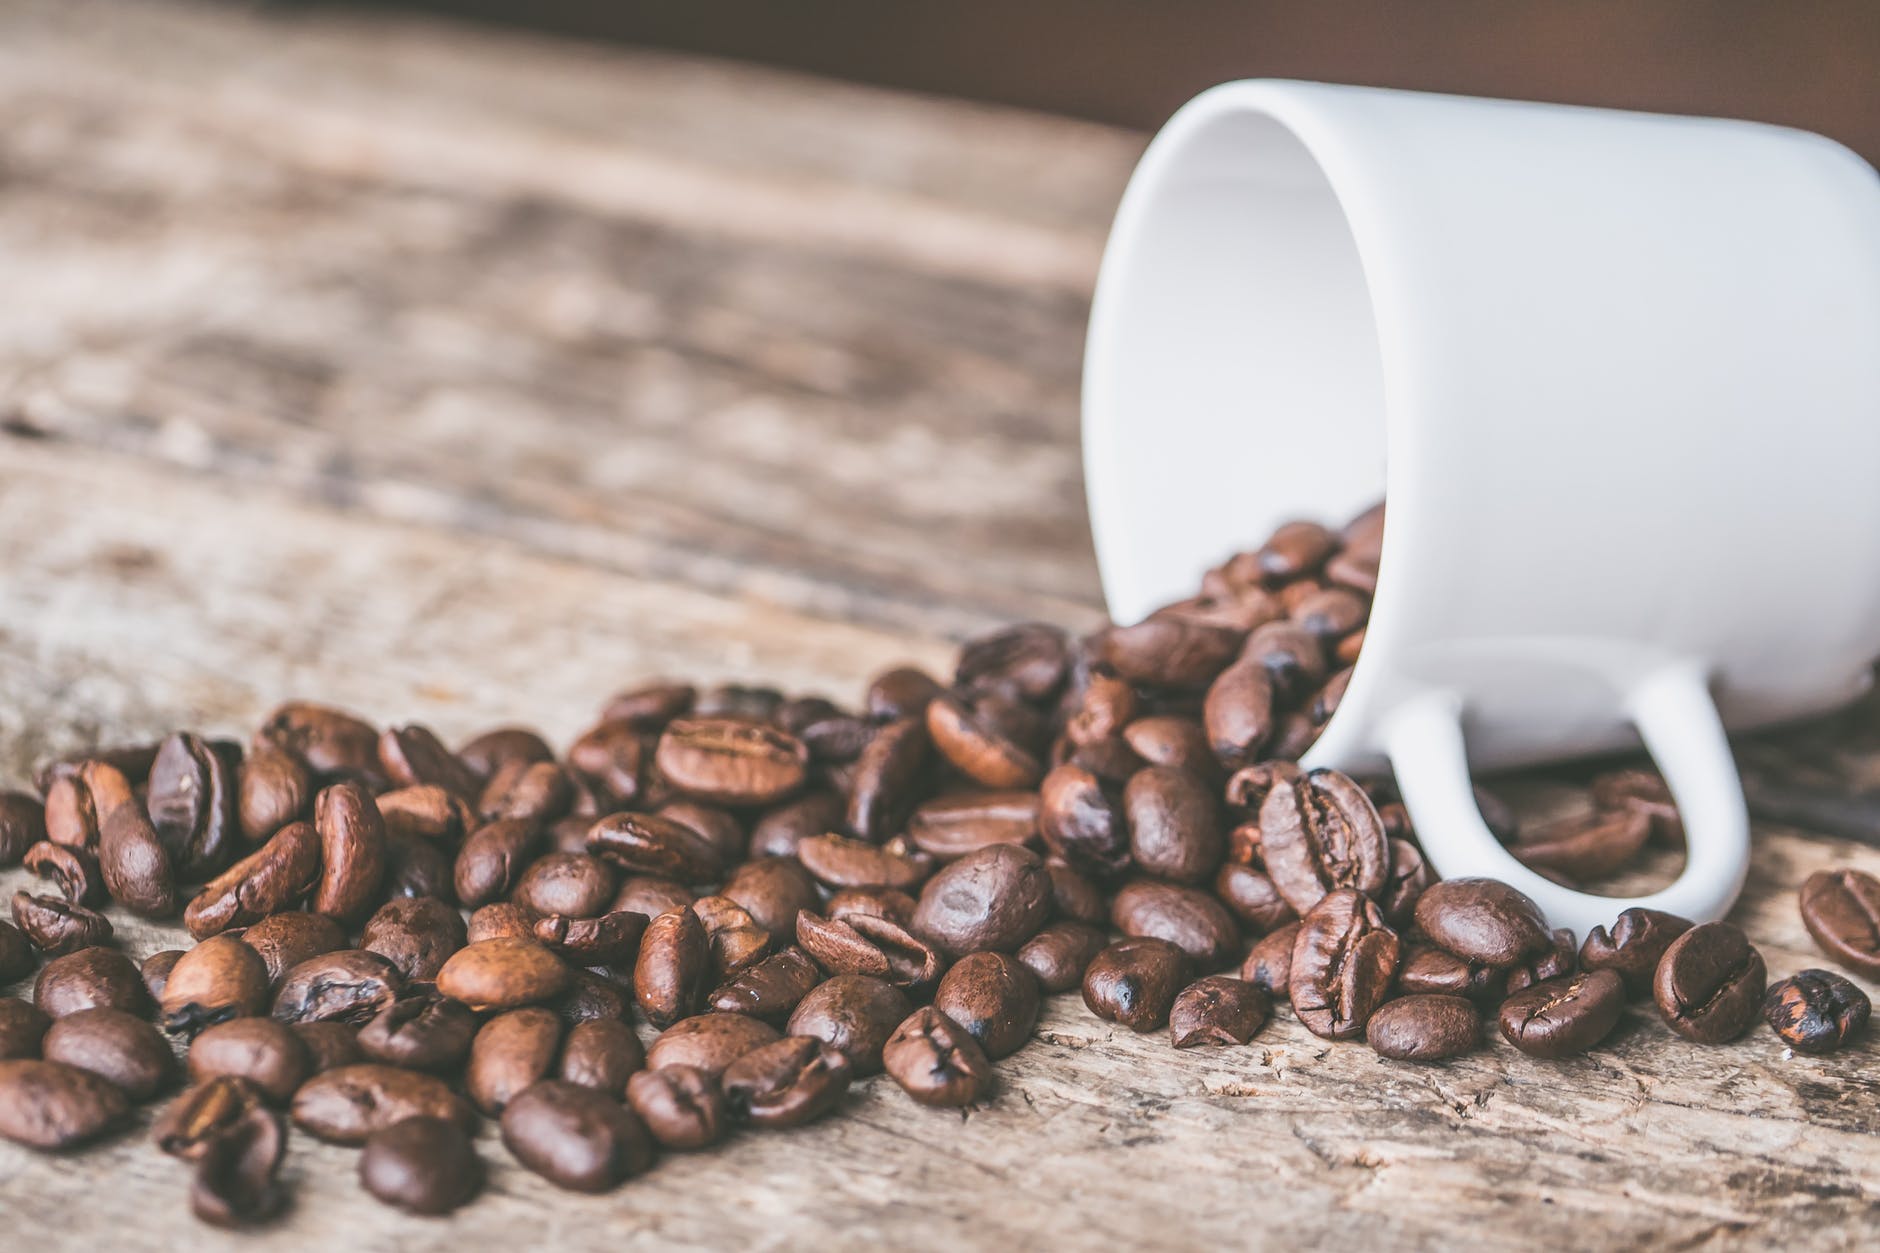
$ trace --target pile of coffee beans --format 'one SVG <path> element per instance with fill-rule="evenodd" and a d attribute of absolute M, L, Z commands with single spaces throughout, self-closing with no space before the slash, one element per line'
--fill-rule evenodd
<path fill-rule="evenodd" d="M 793 1128 L 840 1108 L 851 1084 L 882 1071 L 921 1106 L 965 1108 L 993 1092 L 995 1062 L 1025 1045 L 1047 996 L 1077 990 L 1097 1017 L 1189 1047 L 1245 1045 L 1283 1005 L 1311 1032 L 1405 1061 L 1431 1062 L 1479 1047 L 1485 1018 L 1522 1053 L 1559 1059 L 1599 1045 L 1631 999 L 1651 997 L 1670 1029 L 1705 1044 L 1736 1039 L 1761 1015 L 1794 1050 L 1829 1052 L 1864 1029 L 1870 1002 L 1847 978 L 1813 969 L 1768 986 L 1762 958 L 1737 927 L 1631 908 L 1584 938 L 1549 928 L 1532 900 L 1499 881 L 1436 879 L 1389 784 L 1295 765 L 1336 709 L 1363 643 L 1383 530 L 1381 505 L 1338 530 L 1296 522 L 1208 573 L 1197 596 L 1080 640 L 1047 625 L 1020 625 L 968 642 L 951 677 L 901 667 L 876 676 L 855 708 L 760 687 L 658 683 L 620 693 L 563 755 L 527 728 L 498 727 L 452 749 L 422 725 L 381 728 L 317 703 L 284 704 L 244 744 L 189 733 L 45 765 L 30 792 L 0 793 L 0 866 L 23 862 L 45 885 L 17 893 L 0 932 L 0 986 L 32 978 L 31 999 L 0 996 L 0 1135 L 41 1150 L 63 1150 L 114 1132 L 137 1104 L 167 1099 L 152 1128 L 157 1148 L 190 1164 L 193 1212 L 216 1225 L 263 1222 L 288 1203 L 280 1173 L 291 1130 L 359 1149 L 360 1182 L 377 1199 L 417 1214 L 444 1214 L 474 1198 L 485 1173 L 473 1136 L 487 1118 L 516 1162 L 565 1189 L 599 1192 L 651 1167 L 661 1153 L 700 1151 L 743 1129 Z M 1483 812 L 1517 855 L 1544 874 L 1575 883 L 1613 874 L 1649 844 L 1681 845 L 1679 817 L 1658 777 L 1629 769 L 1591 780 L 1592 819 L 1525 833 L 1487 793 Z M 1880 881 L 1849 869 L 1812 878 L 1801 894 L 1806 923 L 1830 958 L 1880 977 Z M 195 943 L 134 962 L 113 943 L 112 912 L 182 922 Z"/>

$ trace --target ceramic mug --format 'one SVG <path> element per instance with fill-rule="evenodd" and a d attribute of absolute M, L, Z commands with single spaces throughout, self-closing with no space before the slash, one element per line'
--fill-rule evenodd
<path fill-rule="evenodd" d="M 1492 875 L 1534 896 L 1555 924 L 1583 932 L 1635 904 L 1709 920 L 1729 910 L 1747 872 L 1748 818 L 1725 732 L 1823 712 L 1861 693 L 1880 645 L 1880 183 L 1866 162 L 1821 136 L 1759 124 L 1278 81 L 1246 81 L 1211 89 L 1181 110 L 1149 147 L 1123 198 L 1095 291 L 1084 377 L 1084 455 L 1097 552 L 1112 616 L 1125 623 L 1190 590 L 1203 570 L 1290 517 L 1339 521 L 1388 497 L 1379 580 L 1362 653 L 1341 703 L 1303 762 L 1365 773 L 1391 766 L 1425 852 L 1442 876 Z M 1515 861 L 1489 832 L 1472 799 L 1470 773 L 1631 747 L 1642 741 L 1664 774 L 1685 820 L 1688 860 L 1675 884 L 1637 900 L 1591 896 L 1547 881 Z"/>

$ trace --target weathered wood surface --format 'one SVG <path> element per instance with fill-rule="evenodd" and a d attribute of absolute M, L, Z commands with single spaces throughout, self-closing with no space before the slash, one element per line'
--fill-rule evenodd
<path fill-rule="evenodd" d="M 420 718 L 455 736 L 499 719 L 527 720 L 565 741 L 612 688 L 648 675 L 761 676 L 846 698 L 878 667 L 905 657 L 940 668 L 961 631 L 1025 615 L 1085 626 L 1100 613 L 1076 466 L 1075 389 L 1084 301 L 1103 225 L 1140 139 L 1089 127 L 705 64 L 472 34 L 443 25 L 15 0 L 0 10 L 0 771 L 12 783 L 43 753 L 185 725 L 236 732 L 285 694 L 321 695 L 380 718 Z M 0 1242 L 7 1248 L 459 1247 L 1200 1245 L 1865 1247 L 1880 1224 L 1880 1094 L 1872 1042 L 1829 1060 L 1788 1057 L 1765 1030 L 1727 1049 L 1691 1046 L 1636 1009 L 1607 1048 L 1562 1064 L 1534 1064 L 1501 1045 L 1432 1069 L 1383 1064 L 1362 1045 L 1326 1046 L 1283 1015 L 1250 1048 L 1181 1053 L 1092 1019 L 1073 995 L 1051 1005 L 1039 1040 L 1002 1065 L 999 1094 L 966 1117 L 922 1111 L 875 1079 L 828 1123 L 679 1159 L 601 1199 L 560 1194 L 520 1170 L 486 1137 L 492 1189 L 454 1223 L 404 1219 L 356 1193 L 352 1153 L 295 1139 L 293 1214 L 247 1242 L 198 1228 L 187 1216 L 183 1171 L 135 1135 L 71 1159 L 0 1149 Z M 1821 961 L 1797 921 L 1793 890 L 1813 868 L 1880 864 L 1873 848 L 1762 825 L 1742 921 L 1779 975 Z M 1868 712 L 1749 749 L 1788 777 L 1872 784 L 1880 739 Z M 178 934 L 125 923 L 127 948 L 140 957 Z M 1558 807 L 1557 790 L 1527 785 L 1531 808 Z"/>

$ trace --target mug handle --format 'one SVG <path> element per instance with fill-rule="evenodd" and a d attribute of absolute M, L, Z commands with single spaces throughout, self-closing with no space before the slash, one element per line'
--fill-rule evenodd
<path fill-rule="evenodd" d="M 1623 705 L 1668 785 L 1686 829 L 1686 865 L 1675 883 L 1655 893 L 1634 899 L 1596 896 L 1556 884 L 1519 863 L 1491 833 L 1474 800 L 1461 723 L 1464 702 L 1452 692 L 1426 692 L 1400 707 L 1386 723 L 1384 747 L 1394 769 L 1401 797 L 1424 852 L 1442 877 L 1483 876 L 1500 880 L 1533 897 L 1554 927 L 1570 927 L 1581 938 L 1594 926 L 1610 925 L 1618 913 L 1633 906 L 1659 909 L 1700 922 L 1718 919 L 1731 908 L 1745 880 L 1749 857 L 1747 808 L 1731 751 L 1702 666 L 1681 662 L 1653 672 L 1630 688 Z"/>

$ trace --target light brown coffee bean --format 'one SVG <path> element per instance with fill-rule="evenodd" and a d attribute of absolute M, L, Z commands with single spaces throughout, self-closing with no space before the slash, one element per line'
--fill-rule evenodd
<path fill-rule="evenodd" d="M 266 747 L 250 753 L 242 763 L 239 773 L 237 808 L 238 824 L 242 835 L 250 844 L 261 844 L 289 823 L 308 816 L 314 792 L 311 774 L 305 764 L 295 755 L 276 747 Z"/>
<path fill-rule="evenodd" d="M 1226 976 L 1209 976 L 1191 984 L 1176 996 L 1169 1013 L 1171 1041 L 1175 1048 L 1187 1048 L 1205 1044 L 1244 1045 L 1264 1026 L 1270 1015 L 1271 1008 L 1267 993 L 1250 982 Z"/>
<path fill-rule="evenodd" d="M 673 1065 L 691 1066 L 713 1077 L 720 1076 L 730 1064 L 751 1051 L 782 1038 L 774 1026 L 744 1014 L 715 1012 L 685 1018 L 665 1029 L 647 1050 L 646 1064 L 651 1070 Z"/>
<path fill-rule="evenodd" d="M 725 863 L 717 846 L 682 821 L 653 814 L 621 812 L 601 818 L 590 828 L 586 845 L 588 852 L 632 874 L 646 874 L 669 878 L 685 884 L 709 883 L 721 877 Z"/>
<path fill-rule="evenodd" d="M 345 929 L 329 915 L 300 911 L 287 911 L 270 915 L 239 931 L 239 940 L 255 951 L 262 959 L 270 985 L 277 984 L 289 969 L 305 960 L 347 947 Z"/>
<path fill-rule="evenodd" d="M 555 1073 L 557 1078 L 601 1091 L 619 1099 L 625 1097 L 631 1077 L 645 1067 L 646 1050 L 631 1026 L 620 1020 L 597 1019 L 573 1024 L 567 1032 Z"/>
<path fill-rule="evenodd" d="M 206 1028 L 191 1041 L 187 1060 L 190 1083 L 201 1084 L 221 1076 L 235 1076 L 251 1082 L 257 1090 L 277 1104 L 285 1104 L 313 1072 L 313 1058 L 306 1044 L 294 1028 L 263 1016 L 232 1019 Z"/>
<path fill-rule="evenodd" d="M 438 992 L 460 1001 L 477 1013 L 498 1012 L 551 1000 L 567 988 L 573 975 L 569 967 L 544 946 L 532 939 L 497 938 L 467 945 L 448 958 L 435 981 Z"/>
<path fill-rule="evenodd" d="M 270 984 L 265 963 L 255 950 L 235 936 L 219 935 L 208 938 L 185 953 L 171 969 L 158 1005 L 164 1030 L 189 1038 L 212 1024 L 262 1013 L 267 1008 Z"/>
<path fill-rule="evenodd" d="M 1041 994 L 1035 975 L 1015 958 L 995 951 L 966 954 L 945 973 L 935 991 L 933 1005 L 976 1038 L 989 1059 L 997 1060 L 1014 1052 L 1030 1038 L 1041 1009 Z"/>
<path fill-rule="evenodd" d="M 1060 920 L 1047 925 L 1022 946 L 1015 955 L 1019 963 L 1034 975 L 1043 991 L 1054 994 L 1079 988 L 1089 962 L 1106 946 L 1107 938 L 1102 928 L 1088 923 L 1071 920 Z"/>
<path fill-rule="evenodd" d="M 776 728 L 725 718 L 684 718 L 669 723 L 659 738 L 654 761 L 662 776 L 680 792 L 703 801 L 733 805 L 773 805 L 801 788 L 807 776 L 808 752 L 800 740 Z"/>
<path fill-rule="evenodd" d="M 406 980 L 433 981 L 447 959 L 467 943 L 467 930 L 460 912 L 434 897 L 402 897 L 385 902 L 368 920 L 361 935 L 361 948 L 384 957 L 394 965 Z"/>
<path fill-rule="evenodd" d="M 994 1070 L 975 1037 L 941 1011 L 930 1006 L 915 1010 L 895 1029 L 882 1048 L 882 1067 L 909 1096 L 922 1105 L 940 1108 L 960 1108 L 971 1104 L 990 1088 Z"/>
<path fill-rule="evenodd" d="M 361 949 L 344 949 L 312 957 L 287 970 L 276 990 L 270 1010 L 271 1017 L 284 1023 L 336 1020 L 363 1027 L 396 999 L 404 982 L 396 967 L 384 957 Z"/>
<path fill-rule="evenodd" d="M 312 823 L 295 821 L 279 829 L 261 849 L 240 860 L 210 881 L 185 909 L 184 921 L 192 936 L 200 940 L 233 928 L 254 924 L 269 915 L 288 909 L 314 889 L 321 877 L 322 853 L 320 836 Z"/>
<path fill-rule="evenodd" d="M 648 923 L 635 963 L 634 986 L 636 999 L 650 1022 L 659 1027 L 667 1027 L 693 1012 L 705 991 L 711 968 L 709 942 L 705 929 L 688 906 L 663 913 Z"/>
<path fill-rule="evenodd" d="M 564 1025 L 552 1011 L 541 1008 L 524 1008 L 501 1013 L 488 1020 L 475 1034 L 465 1074 L 466 1091 L 475 1105 L 485 1116 L 498 1117 L 512 1098 L 552 1073 L 560 1050 Z"/>

